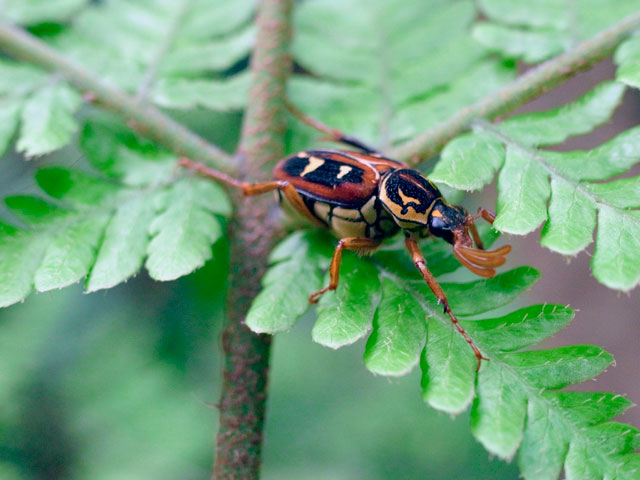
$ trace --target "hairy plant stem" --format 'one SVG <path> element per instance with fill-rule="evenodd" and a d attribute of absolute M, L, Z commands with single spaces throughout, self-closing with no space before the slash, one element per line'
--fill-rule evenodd
<path fill-rule="evenodd" d="M 230 226 L 232 242 L 231 249 L 231 274 L 227 310 L 228 323 L 223 333 L 223 345 L 225 360 L 221 398 L 219 403 L 220 415 L 213 479 L 258 479 L 260 462 L 266 399 L 271 336 L 254 334 L 243 323 L 251 302 L 260 290 L 260 281 L 266 270 L 266 259 L 275 241 L 279 230 L 267 213 L 273 202 L 271 195 L 237 200 L 238 209 Z M 243 176 L 256 180 L 264 180 L 265 174 L 259 167 L 275 161 L 284 155 L 285 109 L 285 84 L 291 69 L 291 61 L 288 51 L 291 30 L 290 25 L 293 0 L 261 0 L 256 20 L 258 28 L 256 43 L 251 59 L 252 81 L 239 149 L 240 167 Z"/>
<path fill-rule="evenodd" d="M 232 164 L 231 157 L 221 149 L 207 142 L 147 102 L 140 101 L 101 79 L 70 58 L 56 51 L 36 37 L 21 29 L 0 21 L 0 51 L 6 52 L 15 58 L 35 64 L 47 70 L 59 73 L 72 85 L 90 97 L 97 104 L 122 116 L 131 128 L 152 139 L 179 155 L 185 156 L 197 161 L 206 163 L 228 172 Z"/>
<path fill-rule="evenodd" d="M 587 68 L 612 53 L 616 46 L 636 29 L 640 28 L 640 12 L 629 16 L 610 28 L 603 31 L 586 41 L 578 45 L 571 51 L 556 57 L 540 65 L 489 96 L 461 110 L 444 122 L 416 137 L 399 145 L 388 152 L 392 158 L 405 159 L 413 165 L 438 153 L 448 141 L 462 132 L 469 129 L 473 121 L 479 118 L 492 119 L 512 111 L 552 88 L 576 73 Z"/>

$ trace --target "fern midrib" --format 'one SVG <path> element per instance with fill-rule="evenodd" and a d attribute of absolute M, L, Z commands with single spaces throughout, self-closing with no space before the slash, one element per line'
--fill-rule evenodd
<path fill-rule="evenodd" d="M 580 42 L 579 27 L 579 22 L 578 5 L 576 4 L 576 0 L 565 0 L 565 4 L 568 12 L 569 21 L 569 25 L 567 27 L 567 31 L 569 35 L 569 43 L 570 49 L 575 49 Z"/>
<path fill-rule="evenodd" d="M 569 177 L 564 175 L 553 166 L 549 164 L 543 156 L 539 154 L 537 149 L 530 147 L 519 142 L 505 133 L 497 127 L 484 119 L 473 122 L 475 126 L 493 135 L 505 144 L 518 149 L 524 153 L 531 159 L 535 160 L 541 166 L 546 170 L 549 175 L 554 176 L 563 180 L 570 184 L 575 190 L 581 192 L 592 201 L 598 210 L 602 206 L 610 208 L 614 210 L 626 219 L 630 219 L 635 223 L 640 226 L 640 219 L 628 214 L 628 209 L 621 208 L 608 202 L 604 199 L 585 188 L 583 184 Z"/>
<path fill-rule="evenodd" d="M 542 392 L 549 391 L 531 384 L 522 377 L 513 366 L 501 359 L 502 352 L 495 350 L 481 341 L 476 341 L 476 343 L 484 353 L 488 355 L 492 362 L 498 361 L 502 369 L 508 370 L 513 377 L 516 378 L 523 390 L 526 394 L 527 402 L 532 401 L 540 402 L 548 409 L 556 413 L 562 420 L 567 432 L 571 434 L 568 438 L 567 442 L 570 446 L 574 439 L 579 439 L 586 447 L 598 451 L 598 457 L 603 461 L 600 463 L 606 463 L 608 468 L 617 468 L 618 464 L 609 458 L 606 452 L 600 451 L 597 445 L 592 445 L 587 438 L 584 438 L 584 431 L 573 423 L 564 408 L 559 408 L 541 394 Z M 424 310 L 428 312 L 430 318 L 436 318 L 450 329 L 454 330 L 450 319 L 438 310 L 434 310 L 431 305 L 424 300 L 422 293 L 412 287 L 411 283 L 391 272 L 379 264 L 377 265 L 382 274 L 391 278 L 409 292 L 420 304 Z M 563 460 L 563 465 L 566 460 L 566 454 Z M 517 447 L 520 448 L 521 444 Z"/>
<path fill-rule="evenodd" d="M 184 23 L 187 14 L 192 7 L 193 0 L 181 0 L 176 9 L 173 19 L 170 23 L 164 39 L 159 46 L 143 77 L 137 90 L 135 98 L 137 102 L 141 103 L 145 101 L 159 74 L 162 63 L 170 51 Z"/>
<path fill-rule="evenodd" d="M 377 46 L 379 62 L 379 74 L 380 76 L 378 86 L 380 100 L 382 108 L 379 128 L 378 132 L 379 138 L 379 144 L 382 151 L 386 151 L 390 145 L 390 120 L 393 114 L 393 106 L 391 100 L 391 90 L 390 55 L 388 47 L 388 41 L 385 22 L 376 15 L 376 29 L 379 33 Z"/>

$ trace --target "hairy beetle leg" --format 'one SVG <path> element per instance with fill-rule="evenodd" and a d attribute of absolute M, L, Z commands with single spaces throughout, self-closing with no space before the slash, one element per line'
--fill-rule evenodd
<path fill-rule="evenodd" d="M 349 237 L 339 240 L 339 241 L 334 252 L 330 268 L 330 281 L 329 285 L 318 291 L 310 295 L 309 300 L 310 303 L 318 303 L 318 297 L 329 290 L 334 290 L 337 288 L 339 280 L 339 270 L 342 257 L 342 250 L 345 249 L 355 251 L 362 253 L 366 253 L 376 249 L 380 245 L 380 241 L 362 237 Z"/>
<path fill-rule="evenodd" d="M 369 154 L 374 153 L 378 154 L 380 151 L 374 148 L 352 136 L 345 134 L 339 130 L 328 126 L 308 116 L 288 101 L 286 101 L 286 106 L 291 113 L 303 123 L 327 135 L 327 139 L 335 142 L 342 143 L 351 146 Z"/>
<path fill-rule="evenodd" d="M 494 223 L 496 216 L 495 214 L 489 211 L 484 208 L 480 207 L 478 210 L 478 213 L 483 219 L 492 224 Z"/>
<path fill-rule="evenodd" d="M 239 181 L 224 173 L 211 168 L 202 163 L 196 162 L 184 157 L 181 157 L 178 162 L 178 166 L 192 170 L 202 175 L 223 183 L 232 187 L 240 189 L 244 193 L 246 188 L 252 185 L 250 183 Z"/>
<path fill-rule="evenodd" d="M 297 211 L 301 212 L 314 224 L 324 228 L 322 222 L 309 213 L 302 198 L 293 185 L 286 181 L 279 180 L 266 182 L 252 183 L 239 181 L 224 173 L 220 172 L 205 165 L 186 158 L 181 158 L 178 163 L 178 166 L 186 168 L 235 188 L 241 190 L 244 196 L 249 196 L 258 195 L 272 191 L 280 191 L 287 199 Z"/>
<path fill-rule="evenodd" d="M 420 272 L 428 285 L 438 299 L 438 303 L 442 305 L 444 309 L 444 313 L 448 314 L 452 322 L 455 327 L 472 349 L 477 359 L 477 365 L 476 372 L 480 369 L 482 360 L 490 360 L 484 357 L 478 348 L 459 322 L 450 308 L 445 294 L 433 275 L 426 266 L 426 261 L 415 239 L 408 235 L 405 239 L 405 244 L 411 255 L 415 266 Z"/>
<path fill-rule="evenodd" d="M 270 191 L 284 189 L 289 183 L 282 181 L 273 181 L 258 183 L 251 183 L 239 181 L 222 172 L 213 169 L 201 163 L 185 158 L 179 158 L 178 166 L 192 170 L 202 175 L 226 184 L 232 187 L 240 189 L 244 196 L 251 196 L 266 193 Z"/>

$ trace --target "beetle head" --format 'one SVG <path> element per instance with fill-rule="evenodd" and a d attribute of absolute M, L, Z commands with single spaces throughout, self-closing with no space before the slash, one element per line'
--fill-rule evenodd
<path fill-rule="evenodd" d="M 496 273 L 494 268 L 504 264 L 506 260 L 505 255 L 509 253 L 511 248 L 508 244 L 494 250 L 485 250 L 475 224 L 476 219 L 481 216 L 492 224 L 494 216 L 482 208 L 478 215 L 472 216 L 462 207 L 450 205 L 443 201 L 438 200 L 430 213 L 428 226 L 430 233 L 445 240 L 453 245 L 454 254 L 463 265 L 477 275 L 488 278 L 493 277 Z"/>

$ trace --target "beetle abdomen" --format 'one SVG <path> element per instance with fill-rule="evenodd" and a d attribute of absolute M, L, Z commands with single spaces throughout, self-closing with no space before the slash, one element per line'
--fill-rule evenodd
<path fill-rule="evenodd" d="M 336 238 L 361 237 L 379 240 L 392 236 L 400 229 L 376 197 L 372 197 L 367 203 L 358 208 L 348 208 L 317 200 L 301 194 L 304 203 L 310 213 L 324 225 Z"/>

